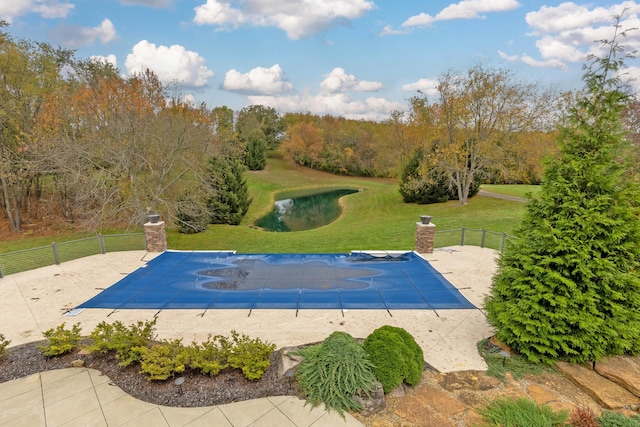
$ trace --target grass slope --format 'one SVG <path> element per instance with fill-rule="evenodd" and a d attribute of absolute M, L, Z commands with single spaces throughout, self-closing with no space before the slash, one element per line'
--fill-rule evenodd
<path fill-rule="evenodd" d="M 245 253 L 326 253 L 373 249 L 396 250 L 412 250 L 415 244 L 415 225 L 421 214 L 430 214 L 439 231 L 464 227 L 512 233 L 520 223 L 525 209 L 522 203 L 479 196 L 472 198 L 466 206 L 459 205 L 457 201 L 428 205 L 404 204 L 398 190 L 398 184 L 395 180 L 343 177 L 289 165 L 279 159 L 269 159 L 266 170 L 246 173 L 253 202 L 247 215 L 239 226 L 213 225 L 206 232 L 194 235 L 182 235 L 173 231 L 168 232 L 168 244 L 171 249 L 232 250 Z M 253 227 L 253 222 L 270 211 L 274 202 L 282 193 L 288 196 L 305 194 L 320 188 L 354 188 L 362 191 L 342 198 L 343 215 L 334 222 L 321 228 L 300 232 L 275 233 Z M 445 238 L 441 232 L 437 238 Z M 456 244 L 458 237 L 450 244 Z"/>

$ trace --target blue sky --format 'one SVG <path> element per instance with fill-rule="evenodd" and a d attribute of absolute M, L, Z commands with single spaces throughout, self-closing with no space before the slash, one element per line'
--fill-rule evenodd
<path fill-rule="evenodd" d="M 635 1 L 584 3 L 580 2 L 496 0 L 426 1 L 408 0 L 1 0 L 0 18 L 10 23 L 9 31 L 14 37 L 46 42 L 77 50 L 77 57 L 111 61 L 125 75 L 150 67 L 166 84 L 178 82 L 181 96 L 196 103 L 205 102 L 210 107 L 225 105 L 237 111 L 250 104 L 268 105 L 282 113 L 295 111 L 334 115 L 357 119 L 383 120 L 394 110 L 406 110 L 408 98 L 420 90 L 430 94 L 439 76 L 448 71 L 462 72 L 478 64 L 511 69 L 522 80 L 569 89 L 581 88 L 582 65 L 587 54 L 596 52 L 596 41 L 612 37 L 612 17 L 627 9 L 622 28 L 640 28 L 640 4 Z M 640 90 L 640 60 L 627 60 L 627 73 Z M 627 48 L 640 50 L 640 29 L 623 40 Z"/>

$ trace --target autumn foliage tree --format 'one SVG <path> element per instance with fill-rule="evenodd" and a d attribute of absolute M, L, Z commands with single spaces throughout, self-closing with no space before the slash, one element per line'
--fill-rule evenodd
<path fill-rule="evenodd" d="M 167 92 L 154 73 L 149 71 L 124 78 L 120 76 L 106 64 L 99 66 L 89 62 L 76 64 L 77 74 L 44 102 L 38 118 L 39 132 L 38 157 L 40 168 L 53 178 L 56 199 L 66 220 L 83 228 L 94 229 L 108 225 L 136 225 L 142 223 L 149 210 L 161 212 L 169 219 L 173 217 L 177 197 L 197 181 L 206 159 L 213 151 L 211 127 L 211 117 L 204 107 L 196 108 L 175 100 L 167 100 Z"/>
<path fill-rule="evenodd" d="M 523 134 L 549 127 L 555 93 L 536 84 L 519 81 L 509 70 L 475 66 L 463 74 L 448 72 L 441 77 L 437 86 L 437 99 L 431 102 L 425 94 L 419 94 L 411 106 L 422 109 L 413 115 L 427 124 L 426 152 L 423 174 L 431 174 L 433 169 L 437 169 L 446 175 L 451 186 L 455 187 L 461 204 L 466 204 L 473 185 L 503 161 L 505 151 L 514 145 Z"/>
<path fill-rule="evenodd" d="M 620 73 L 623 68 L 624 52 L 618 41 L 625 33 L 620 31 L 618 16 L 612 41 L 602 41 L 606 52 L 600 57 L 591 57 L 583 77 L 585 85 L 559 134 L 560 155 L 546 170 L 540 194 L 529 201 L 526 214 L 519 232 L 520 239 L 501 257 L 492 288 L 485 302 L 488 320 L 497 330 L 497 338 L 532 361 L 550 363 L 558 359 L 579 363 L 598 360 L 608 355 L 634 354 L 640 351 L 640 187 L 633 165 L 638 163 L 637 152 L 626 137 L 621 115 L 629 100 L 620 80 Z"/>
<path fill-rule="evenodd" d="M 34 165 L 35 147 L 36 118 L 44 101 L 62 82 L 61 70 L 72 59 L 72 52 L 54 48 L 48 44 L 14 39 L 4 29 L 8 25 L 0 20 L 0 203 L 14 231 L 22 231 L 22 213 L 27 210 L 32 190 L 40 191 L 42 173 Z"/>

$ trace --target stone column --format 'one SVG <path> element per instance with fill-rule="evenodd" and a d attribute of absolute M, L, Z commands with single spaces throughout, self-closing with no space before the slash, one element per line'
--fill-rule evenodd
<path fill-rule="evenodd" d="M 416 234 L 415 251 L 422 254 L 428 254 L 433 253 L 434 247 L 434 241 L 436 226 L 432 223 L 424 224 L 420 222 L 416 222 Z"/>
<path fill-rule="evenodd" d="M 159 221 L 157 222 L 148 222 L 144 224 L 144 230 L 146 245 L 147 252 L 164 252 L 167 248 L 167 243 L 165 227 L 165 221 Z"/>

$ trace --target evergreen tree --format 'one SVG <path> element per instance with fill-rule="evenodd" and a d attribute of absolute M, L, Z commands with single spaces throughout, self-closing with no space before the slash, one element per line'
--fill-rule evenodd
<path fill-rule="evenodd" d="M 585 86 L 560 133 L 561 155 L 549 164 L 544 176 L 541 194 L 528 202 L 526 214 L 519 231 L 520 239 L 501 258 L 491 291 L 485 302 L 488 320 L 497 330 L 497 338 L 533 361 L 550 363 L 558 358 L 578 363 L 599 359 L 604 356 L 640 352 L 640 231 L 639 212 L 640 194 L 637 177 L 631 173 L 626 161 L 633 158 L 622 127 L 621 114 L 628 98 L 618 77 L 623 61 L 623 51 L 618 42 L 620 35 L 620 17 L 616 17 L 615 37 L 610 41 L 602 41 L 608 52 L 603 58 L 590 57 L 584 76 Z"/>
<path fill-rule="evenodd" d="M 223 224 L 238 225 L 248 210 L 251 201 L 248 195 L 248 186 L 244 176 L 244 165 L 238 160 L 221 157 L 214 157 L 209 160 L 206 179 L 207 203 L 207 208 L 211 215 L 211 224 Z"/>
<path fill-rule="evenodd" d="M 265 138 L 264 133 L 258 129 L 253 131 L 252 131 L 247 140 L 247 152 L 245 160 L 245 164 L 249 170 L 263 170 L 266 166 L 266 158 L 267 160 L 266 151 Z"/>

